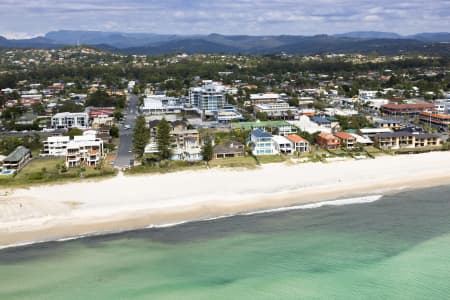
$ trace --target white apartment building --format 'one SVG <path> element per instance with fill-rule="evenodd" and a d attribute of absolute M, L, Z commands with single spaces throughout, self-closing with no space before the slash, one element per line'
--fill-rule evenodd
<path fill-rule="evenodd" d="M 374 90 L 359 90 L 359 98 L 362 99 L 373 99 L 377 97 L 377 95 L 378 91 Z"/>
<path fill-rule="evenodd" d="M 62 112 L 64 113 L 59 113 L 53 116 L 51 120 L 51 127 L 55 129 L 66 129 L 75 128 L 84 129 L 88 128 L 89 124 L 89 117 L 87 113 L 78 113 Z"/>
<path fill-rule="evenodd" d="M 272 138 L 274 143 L 275 148 L 278 152 L 283 154 L 290 155 L 293 153 L 293 144 L 290 140 L 283 136 L 278 135 L 274 135 Z"/>
<path fill-rule="evenodd" d="M 211 112 L 215 112 L 222 108 L 226 105 L 226 94 L 224 86 L 217 82 L 214 82 L 210 80 L 205 80 L 202 87 L 196 87 L 190 88 L 189 93 L 189 99 L 192 106 L 197 108 L 203 111 Z"/>
<path fill-rule="evenodd" d="M 43 150 L 41 154 L 41 156 L 66 156 L 67 152 L 67 146 L 70 140 L 70 136 L 51 136 L 53 137 L 48 137 L 46 141 L 43 142 Z"/>
<path fill-rule="evenodd" d="M 75 136 L 74 139 L 69 142 L 67 146 L 67 151 L 66 158 L 65 162 L 67 167 L 78 167 L 84 165 L 90 167 L 97 166 L 100 162 L 104 155 L 103 141 L 100 139 L 95 137 L 95 135 L 84 135 L 82 136 Z"/>
<path fill-rule="evenodd" d="M 275 103 L 279 101 L 280 99 L 280 95 L 276 93 L 261 93 L 257 94 L 250 94 L 250 100 L 252 105 L 260 104 Z"/>

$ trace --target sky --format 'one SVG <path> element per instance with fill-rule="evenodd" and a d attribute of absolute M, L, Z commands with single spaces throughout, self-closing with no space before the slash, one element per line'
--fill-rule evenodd
<path fill-rule="evenodd" d="M 211 33 L 261 35 L 278 35 L 282 34 L 297 35 L 332 34 L 353 31 L 383 31 L 410 34 L 422 32 L 437 32 L 450 31 L 450 0 L 412 0 L 408 1 L 384 0 L 212 0 L 55 0 L 0 0 L 0 35 L 10 38 L 24 38 L 41 35 L 49 31 L 64 29 L 154 33 L 169 34 L 207 34 Z"/>

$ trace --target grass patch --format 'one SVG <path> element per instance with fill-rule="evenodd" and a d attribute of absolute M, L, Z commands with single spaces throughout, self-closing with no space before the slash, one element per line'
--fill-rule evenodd
<path fill-rule="evenodd" d="M 206 164 L 202 161 L 195 162 L 181 161 L 160 161 L 162 162 L 149 163 L 145 163 L 139 166 L 134 167 L 129 169 L 125 171 L 125 174 L 133 175 L 134 174 L 161 173 L 167 173 L 180 171 L 187 170 L 193 170 L 206 169 Z"/>
<path fill-rule="evenodd" d="M 288 158 L 287 156 L 281 155 L 262 155 L 256 157 L 259 163 L 261 164 L 274 163 L 278 163 L 285 162 Z"/>
<path fill-rule="evenodd" d="M 252 156 L 242 156 L 240 157 L 228 158 L 216 159 L 209 162 L 209 166 L 213 168 L 217 167 L 232 168 L 240 168 L 238 167 L 251 169 L 257 167 L 257 164 L 255 160 Z"/>
<path fill-rule="evenodd" d="M 408 149 L 410 148 L 392 150 L 394 154 L 413 154 L 429 152 L 434 151 L 440 151 L 444 150 L 444 147 L 442 146 L 429 146 L 427 147 L 414 148 Z"/>
<path fill-rule="evenodd" d="M 36 158 L 29 162 L 18 174 L 11 176 L 0 176 L 0 187 L 24 187 L 32 185 L 54 183 L 61 183 L 67 181 L 83 180 L 89 178 L 111 176 L 116 174 L 115 170 L 107 166 L 101 169 L 91 168 L 69 168 L 64 172 L 61 167 L 64 165 L 64 159 L 60 158 Z"/>

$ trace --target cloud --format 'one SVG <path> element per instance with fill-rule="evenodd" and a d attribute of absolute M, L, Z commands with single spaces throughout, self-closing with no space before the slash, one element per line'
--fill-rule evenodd
<path fill-rule="evenodd" d="M 65 29 L 102 30 L 133 32 L 146 32 L 188 34 L 204 34 L 214 32 L 228 34 L 305 34 L 334 33 L 359 30 L 372 30 L 393 31 L 405 34 L 426 31 L 447 31 L 450 26 L 450 2 L 446 0 L 433 0 L 429 1 L 417 0 L 406 1 L 378 0 L 317 0 L 313 1 L 299 0 L 217 0 L 213 1 L 199 0 L 167 0 L 163 1 L 149 0 L 74 0 L 0 0 L 0 10 L 7 13 L 0 20 L 0 33 L 18 36 L 34 35 L 52 30 Z"/>

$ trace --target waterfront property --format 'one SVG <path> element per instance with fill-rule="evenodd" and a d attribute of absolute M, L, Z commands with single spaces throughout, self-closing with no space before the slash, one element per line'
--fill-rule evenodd
<path fill-rule="evenodd" d="M 53 137 L 48 137 L 46 141 L 43 142 L 43 149 L 41 153 L 41 156 L 65 156 L 67 153 L 67 146 L 70 140 L 70 136 L 51 136 Z"/>
<path fill-rule="evenodd" d="M 356 138 L 352 135 L 348 133 L 344 132 L 339 132 L 334 135 L 340 140 L 340 145 L 344 148 L 349 149 L 353 149 L 355 146 L 356 142 Z"/>
<path fill-rule="evenodd" d="M 291 134 L 293 135 L 288 135 L 284 136 L 293 144 L 293 150 L 298 153 L 309 152 L 310 150 L 310 143 L 305 139 L 295 134 Z"/>
<path fill-rule="evenodd" d="M 400 132 L 381 133 L 374 136 L 375 145 L 382 149 L 389 150 L 393 150 L 405 148 L 414 148 L 432 146 L 439 146 L 443 144 L 438 134 L 420 133 L 415 133 L 399 131 Z"/>
<path fill-rule="evenodd" d="M 2 171 L 11 171 L 16 173 L 20 171 L 27 163 L 31 158 L 31 152 L 28 148 L 21 146 L 19 146 L 5 158 L 3 159 L 2 166 Z"/>
<path fill-rule="evenodd" d="M 244 156 L 245 152 L 245 148 L 243 144 L 239 142 L 235 141 L 229 141 L 224 143 L 217 145 L 213 148 L 213 159 L 236 157 Z"/>
<path fill-rule="evenodd" d="M 335 150 L 340 148 L 340 139 L 337 137 L 331 134 L 322 132 L 317 137 L 317 144 L 322 148 L 330 150 Z"/>
<path fill-rule="evenodd" d="M 278 135 L 274 135 L 276 136 L 273 136 L 273 140 L 275 147 L 275 148 L 279 153 L 287 155 L 291 155 L 293 152 L 293 144 L 290 140 L 283 136 Z"/>
<path fill-rule="evenodd" d="M 253 155 L 273 155 L 278 153 L 275 147 L 271 134 L 262 130 L 262 129 L 257 128 L 259 129 L 254 129 L 251 133 L 250 137 L 250 141 L 252 144 L 252 151 Z"/>
<path fill-rule="evenodd" d="M 65 162 L 67 167 L 76 167 L 85 166 L 94 167 L 98 165 L 104 156 L 104 152 L 103 141 L 100 139 L 95 137 L 95 135 L 85 135 L 81 136 L 75 136 L 67 145 L 67 152 Z"/>

